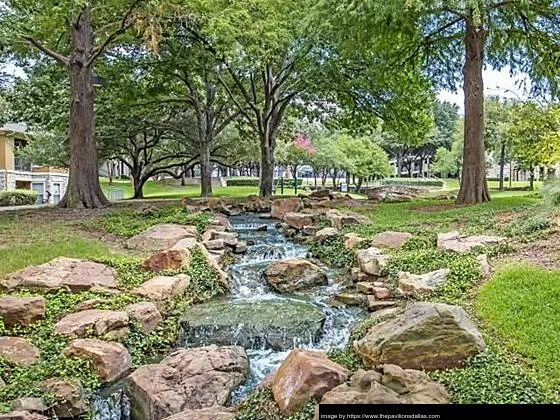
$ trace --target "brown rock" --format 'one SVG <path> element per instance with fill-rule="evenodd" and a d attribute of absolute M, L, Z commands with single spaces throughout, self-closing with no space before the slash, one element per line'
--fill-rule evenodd
<path fill-rule="evenodd" d="M 291 259 L 278 261 L 272 264 L 265 270 L 264 275 L 269 286 L 278 292 L 283 293 L 289 293 L 313 287 L 328 284 L 327 276 L 324 270 L 309 261 L 302 259 Z"/>
<path fill-rule="evenodd" d="M 348 233 L 344 235 L 344 245 L 347 250 L 352 250 L 359 247 L 365 242 L 365 238 L 364 238 L 359 235 L 355 233 Z"/>
<path fill-rule="evenodd" d="M 2 296 L 0 299 L 0 319 L 2 319 L 5 327 L 10 328 L 17 326 L 27 327 L 35 322 L 44 318 L 46 306 L 44 297 L 22 297 Z"/>
<path fill-rule="evenodd" d="M 82 386 L 79 380 L 74 379 L 56 378 L 51 378 L 42 382 L 40 386 L 42 391 L 51 395 L 54 397 L 54 404 L 51 409 L 52 409 L 58 418 L 75 418 L 87 412 L 87 405 L 84 399 L 84 394 Z"/>
<path fill-rule="evenodd" d="M 294 229 L 301 230 L 307 226 L 312 226 L 314 223 L 314 217 L 312 214 L 304 213 L 293 212 L 289 212 L 284 215 L 284 222 Z"/>
<path fill-rule="evenodd" d="M 38 413 L 44 413 L 47 409 L 46 405 L 43 402 L 41 398 L 29 397 L 24 397 L 22 398 L 17 398 L 11 402 L 11 409 L 14 411 L 24 411 Z"/>
<path fill-rule="evenodd" d="M 86 300 L 77 304 L 74 309 L 75 312 L 79 312 L 94 309 L 107 302 L 108 301 L 104 299 L 94 298 L 96 299 L 92 299 Z"/>
<path fill-rule="evenodd" d="M 368 199 L 374 202 L 387 202 L 391 203 L 402 202 L 408 202 L 418 197 L 427 190 L 426 189 L 413 187 L 393 185 L 388 185 L 374 188 L 371 188 L 366 191 L 366 195 Z"/>
<path fill-rule="evenodd" d="M 218 226 L 224 228 L 224 230 L 229 232 L 233 232 L 234 230 L 233 226 L 227 217 L 223 215 L 216 215 L 209 221 L 209 225 L 212 226 L 216 227 Z"/>
<path fill-rule="evenodd" d="M 39 349 L 27 341 L 26 339 L 18 337 L 0 337 L 0 358 L 7 360 L 9 362 L 21 365 L 27 367 L 32 365 L 40 360 L 40 353 Z"/>
<path fill-rule="evenodd" d="M 257 213 L 269 213 L 271 210 L 271 200 L 269 199 L 259 197 L 255 195 L 251 195 L 246 198 L 243 207 L 244 211 L 248 212 Z"/>
<path fill-rule="evenodd" d="M 367 307 L 369 311 L 373 312 L 393 307 L 398 303 L 394 301 L 380 300 L 379 300 L 374 296 L 373 295 L 369 295 L 368 297 L 367 295 Z"/>
<path fill-rule="evenodd" d="M 370 248 L 358 251 L 357 255 L 358 263 L 360 267 L 361 271 L 367 274 L 378 277 L 385 275 L 386 271 L 388 267 L 388 257 L 382 253 L 382 251 L 377 248 L 372 247 Z"/>
<path fill-rule="evenodd" d="M 87 291 L 97 286 L 109 288 L 116 288 L 116 273 L 113 269 L 102 264 L 75 259 L 62 258 L 58 258 L 47 263 L 37 266 L 31 267 L 7 276 L 5 280 L 0 284 L 9 289 L 22 288 L 40 289 L 50 291 L 65 288 L 73 292 Z"/>
<path fill-rule="evenodd" d="M 220 347 L 214 346 L 177 350 L 158 364 L 146 365 L 140 367 L 128 377 L 130 388 L 130 396 L 134 418 L 151 419 L 160 419 L 189 410 L 195 410 L 223 405 L 227 402 L 232 391 L 244 382 L 247 376 L 249 366 L 247 356 L 243 348 L 235 346 Z"/>
<path fill-rule="evenodd" d="M 336 228 L 328 227 L 318 231 L 315 233 L 315 237 L 318 241 L 322 242 L 326 240 L 337 236 L 338 235 L 338 231 Z"/>
<path fill-rule="evenodd" d="M 375 287 L 374 285 L 373 290 L 373 295 L 374 295 L 376 299 L 382 300 L 389 299 L 391 296 L 391 292 L 388 288 L 384 287 Z"/>
<path fill-rule="evenodd" d="M 55 324 L 54 331 L 59 334 L 74 337 L 84 337 L 90 333 L 98 337 L 110 338 L 114 339 L 121 338 L 129 334 L 128 321 L 128 317 L 127 313 L 122 311 L 100 310 L 94 309 L 71 314 L 63 318 Z"/>
<path fill-rule="evenodd" d="M 356 289 L 360 292 L 367 295 L 371 295 L 374 294 L 374 287 L 372 283 L 370 282 L 360 282 L 356 283 Z"/>
<path fill-rule="evenodd" d="M 418 275 L 402 272 L 398 273 L 398 284 L 400 289 L 406 294 L 428 294 L 436 290 L 437 288 L 446 283 L 451 272 L 449 269 L 440 269 L 426 274 Z"/>
<path fill-rule="evenodd" d="M 209 250 L 220 250 L 225 248 L 225 244 L 223 240 L 224 239 L 216 239 L 212 240 L 208 240 L 203 242 L 203 245 Z"/>
<path fill-rule="evenodd" d="M 356 224 L 371 224 L 371 220 L 367 217 L 353 212 L 342 212 L 338 210 L 333 210 L 326 211 L 326 217 L 330 222 L 332 227 L 339 229 L 345 226 Z"/>
<path fill-rule="evenodd" d="M 180 240 L 176 243 L 175 243 L 171 249 L 187 250 L 188 251 L 197 246 L 198 242 L 196 238 L 194 237 L 188 237 L 190 238 L 185 238 Z"/>
<path fill-rule="evenodd" d="M 406 241 L 412 237 L 412 234 L 406 232 L 402 232 L 386 231 L 388 232 L 379 233 L 375 235 L 372 239 L 372 246 L 380 248 L 390 248 L 394 249 L 401 248 L 406 242 Z"/>
<path fill-rule="evenodd" d="M 444 233 L 438 234 L 437 241 L 437 248 L 444 250 L 453 251 L 459 253 L 467 253 L 476 247 L 480 247 L 497 245 L 507 240 L 503 237 L 482 235 L 469 236 L 460 234 L 460 232 L 452 232 L 448 233 Z"/>
<path fill-rule="evenodd" d="M 342 292 L 336 295 L 337 299 L 346 305 L 351 306 L 362 306 L 366 304 L 367 299 L 366 295 L 358 292 L 346 291 L 348 292 Z"/>
<path fill-rule="evenodd" d="M 113 382 L 125 375 L 132 367 L 132 359 L 127 349 L 121 343 L 111 343 L 95 339 L 78 339 L 70 343 L 63 351 L 64 355 L 68 357 L 74 357 L 92 360 L 92 365 L 102 382 Z"/>
<path fill-rule="evenodd" d="M 274 398 L 280 409 L 285 414 L 295 413 L 313 399 L 318 400 L 328 391 L 345 381 L 348 376 L 348 371 L 343 367 L 329 360 L 325 353 L 294 349 L 290 353 L 275 374 L 272 384 L 272 391 Z"/>
<path fill-rule="evenodd" d="M 211 230 L 211 238 L 214 240 L 219 240 L 223 241 L 224 244 L 228 246 L 234 247 L 237 245 L 238 241 L 238 237 L 237 233 L 233 232 L 221 232 L 213 230 L 212 232 Z"/>
<path fill-rule="evenodd" d="M 138 235 L 128 240 L 127 245 L 128 248 L 144 251 L 155 252 L 165 250 L 171 248 L 181 240 L 187 238 L 195 238 L 199 235 L 195 226 L 186 226 L 174 224 L 160 224 L 150 228 Z"/>
<path fill-rule="evenodd" d="M 155 271 L 178 270 L 190 264 L 191 259 L 190 252 L 186 249 L 169 249 L 167 250 L 161 251 L 151 256 L 151 257 L 144 261 L 142 268 L 146 271 Z"/>
<path fill-rule="evenodd" d="M 163 420 L 234 420 L 236 417 L 234 412 L 227 408 L 218 406 L 208 408 L 196 410 L 190 410 L 182 412 L 166 418 Z"/>
<path fill-rule="evenodd" d="M 14 411 L 4 414 L 0 414 L 0 420 L 47 420 L 47 417 L 36 413 L 31 413 L 27 411 Z"/>
<path fill-rule="evenodd" d="M 229 289 L 229 282 L 227 273 L 224 272 L 220 266 L 217 260 L 215 260 L 208 250 L 201 244 L 197 244 L 197 249 L 201 252 L 209 266 L 212 267 L 218 278 L 227 291 Z"/>
<path fill-rule="evenodd" d="M 235 247 L 234 249 L 234 253 L 237 254 L 242 254 L 246 252 L 248 248 L 248 245 L 246 241 L 239 241 Z"/>
<path fill-rule="evenodd" d="M 140 329 L 143 333 L 147 334 L 154 330 L 163 319 L 161 314 L 154 303 L 150 302 L 139 302 L 141 303 L 132 304 L 124 308 L 130 319 L 136 321 L 139 325 Z"/>
<path fill-rule="evenodd" d="M 176 297 L 178 297 L 184 294 L 190 283 L 190 277 L 184 274 L 180 274 L 175 276 L 157 276 L 145 282 L 140 286 L 134 289 L 132 293 L 149 299 L 155 301 L 164 306 L 170 302 Z"/>
<path fill-rule="evenodd" d="M 291 197 L 293 198 L 281 199 L 273 200 L 271 206 L 271 213 L 272 217 L 278 219 L 283 220 L 286 214 L 286 213 L 299 211 L 302 207 L 302 200 L 298 197 Z"/>

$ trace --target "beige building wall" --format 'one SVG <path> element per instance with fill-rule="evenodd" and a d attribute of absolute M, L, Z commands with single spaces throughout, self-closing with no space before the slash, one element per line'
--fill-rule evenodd
<path fill-rule="evenodd" d="M 14 141 L 13 137 L 8 137 L 3 133 L 0 132 L 0 169 L 10 170 L 14 170 Z"/>

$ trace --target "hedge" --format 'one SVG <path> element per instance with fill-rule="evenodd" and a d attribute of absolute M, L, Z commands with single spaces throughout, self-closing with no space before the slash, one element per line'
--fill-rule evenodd
<path fill-rule="evenodd" d="M 12 206 L 31 205 L 35 204 L 38 198 L 38 194 L 36 191 L 28 190 L 16 190 L 0 192 L 0 206 Z"/>
<path fill-rule="evenodd" d="M 226 185 L 229 187 L 238 186 L 259 187 L 259 182 L 260 182 L 258 178 L 248 178 L 244 179 L 230 179 L 226 180 Z M 284 188 L 293 188 L 295 183 L 293 179 L 284 179 Z M 277 188 L 280 188 L 280 180 L 277 178 L 274 182 Z M 298 187 L 302 186 L 303 182 L 303 179 L 297 179 Z"/>
<path fill-rule="evenodd" d="M 380 180 L 381 185 L 396 185 L 417 186 L 427 186 L 442 187 L 444 186 L 444 182 L 440 180 L 436 180 L 416 179 L 413 178 L 405 180 L 394 180 L 388 179 Z"/>

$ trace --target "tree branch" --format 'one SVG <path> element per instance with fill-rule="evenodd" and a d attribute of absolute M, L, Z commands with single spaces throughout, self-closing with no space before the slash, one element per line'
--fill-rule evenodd
<path fill-rule="evenodd" d="M 30 36 L 24 36 L 23 38 L 27 41 L 33 46 L 47 55 L 54 59 L 65 67 L 69 67 L 69 58 L 43 45 L 42 43 Z"/>

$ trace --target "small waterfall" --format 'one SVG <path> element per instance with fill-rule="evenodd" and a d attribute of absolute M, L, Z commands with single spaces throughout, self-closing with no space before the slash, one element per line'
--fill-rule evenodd
<path fill-rule="evenodd" d="M 131 420 L 131 410 L 129 400 L 125 393 L 124 385 L 120 382 L 118 382 L 112 386 L 93 395 L 92 400 L 92 407 L 91 420 Z"/>

